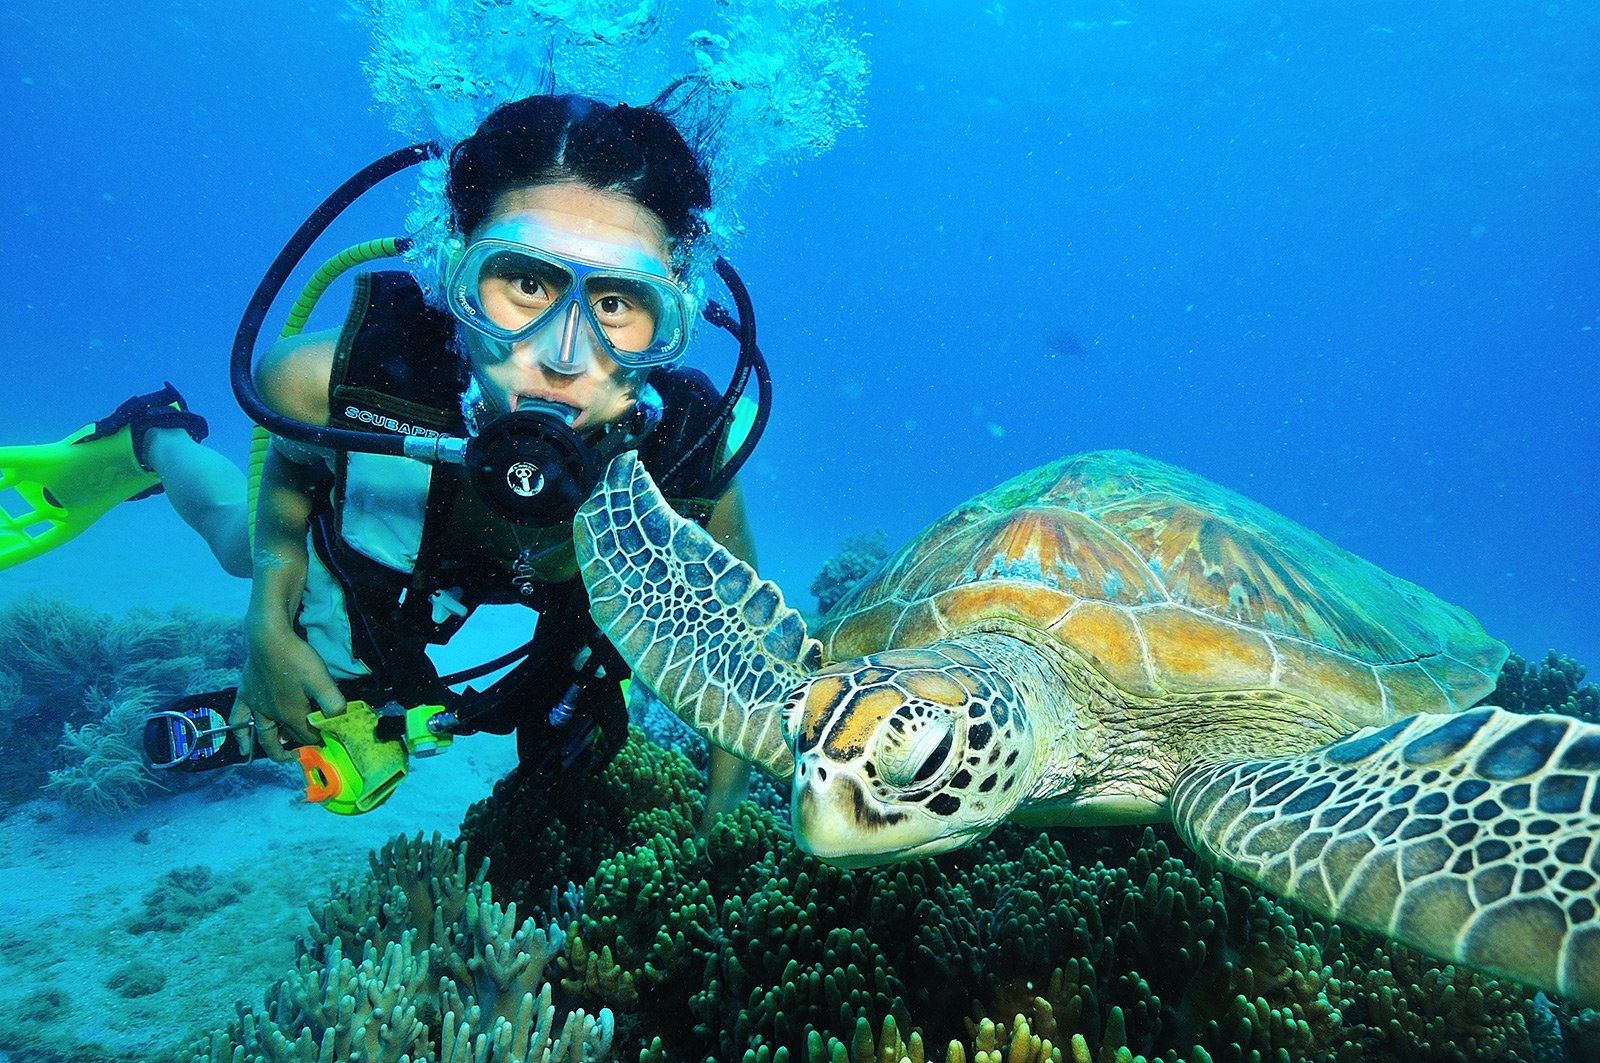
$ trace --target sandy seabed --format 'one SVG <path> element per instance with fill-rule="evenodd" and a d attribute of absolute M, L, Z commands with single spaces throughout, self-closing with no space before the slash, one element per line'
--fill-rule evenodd
<path fill-rule="evenodd" d="M 467 806 L 484 796 L 515 763 L 515 742 L 509 737 L 482 735 L 462 739 L 439 759 L 413 761 L 412 772 L 388 803 L 361 817 L 340 817 L 301 800 L 295 766 L 262 764 L 220 771 L 214 785 L 198 782 L 121 816 L 90 816 L 43 796 L 0 818 L 0 1062 L 155 1059 L 229 1024 L 239 1004 L 256 1005 L 293 963 L 295 943 L 311 920 L 307 907 L 367 868 L 367 854 L 399 834 L 456 834 Z M 0 605 L 37 592 L 118 614 L 138 604 L 160 609 L 186 604 L 241 616 L 249 585 L 221 573 L 205 549 L 158 499 L 119 507 L 77 540 L 42 558 L 0 574 Z M 492 620 L 480 631 L 464 631 L 440 658 L 443 668 L 461 667 L 493 655 L 526 630 L 526 613 Z"/>

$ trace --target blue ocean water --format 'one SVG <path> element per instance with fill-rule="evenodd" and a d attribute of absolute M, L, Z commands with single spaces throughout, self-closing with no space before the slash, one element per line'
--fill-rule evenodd
<path fill-rule="evenodd" d="M 1600 380 L 1600 106 L 1600 13 L 1588 5 L 1250 3 L 855 3 L 841 5 L 874 67 L 862 124 L 819 160 L 774 168 L 742 202 L 747 228 L 735 256 L 755 295 L 778 395 L 770 432 L 745 476 L 765 570 L 804 605 L 810 576 L 846 535 L 881 527 L 896 542 L 973 492 L 1065 452 L 1122 445 L 1186 466 L 1239 490 L 1476 614 L 1490 631 L 1530 657 L 1551 648 L 1600 662 L 1597 384 Z M 71 0 L 0 11 L 0 126 L 11 157 L 0 178 L 0 265 L 12 288 L 0 304 L 7 441 L 53 437 L 166 378 L 184 387 L 224 448 L 242 455 L 247 428 L 226 391 L 226 354 L 239 311 L 270 256 L 312 204 L 355 168 L 401 142 L 367 90 L 367 29 L 345 4 L 272 5 L 272 13 L 187 1 L 108 5 Z M 339 229 L 353 239 L 399 230 L 409 193 L 398 185 L 365 201 Z M 708 347 L 708 366 L 726 367 L 726 352 Z"/>

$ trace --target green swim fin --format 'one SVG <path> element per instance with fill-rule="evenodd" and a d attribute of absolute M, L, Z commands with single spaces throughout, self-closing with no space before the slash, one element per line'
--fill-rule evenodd
<path fill-rule="evenodd" d="M 158 427 L 182 428 L 199 442 L 208 432 L 204 419 L 188 410 L 180 394 L 168 383 L 159 391 L 127 400 L 107 417 L 83 427 L 54 443 L 0 448 L 0 571 L 38 556 L 77 536 L 117 504 L 161 492 L 158 478 L 139 463 L 135 451 L 145 432 Z"/>

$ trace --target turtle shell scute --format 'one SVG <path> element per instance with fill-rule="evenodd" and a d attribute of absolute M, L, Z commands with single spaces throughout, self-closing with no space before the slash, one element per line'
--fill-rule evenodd
<path fill-rule="evenodd" d="M 1152 696 L 1271 688 L 1310 700 L 1357 727 L 1378 724 L 1417 712 L 1458 712 L 1491 691 L 1506 651 L 1465 612 L 1384 571 L 1265 507 L 1187 471 L 1129 452 L 1102 451 L 1061 459 L 988 490 L 941 518 L 887 561 L 836 608 L 820 636 L 830 661 L 920 644 L 999 619 L 1045 632 L 1128 694 Z"/>

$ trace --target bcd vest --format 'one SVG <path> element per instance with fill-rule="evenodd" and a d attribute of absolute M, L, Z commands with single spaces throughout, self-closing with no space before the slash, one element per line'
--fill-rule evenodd
<path fill-rule="evenodd" d="M 571 523 L 545 529 L 519 528 L 485 504 L 459 465 L 430 465 L 404 457 L 338 451 L 333 455 L 330 488 L 314 507 L 311 525 L 312 558 L 298 623 L 336 678 L 412 704 L 446 697 L 423 647 L 448 640 L 476 607 L 483 604 L 517 602 L 538 610 L 537 636 L 529 661 L 578 647 L 593 631 L 575 561 Z M 400 271 L 361 274 L 336 348 L 330 383 L 331 426 L 389 433 L 465 435 L 461 399 L 468 382 L 466 358 L 458 351 L 454 318 L 428 303 L 413 277 Z M 654 371 L 648 378 L 663 400 L 664 417 L 639 448 L 640 458 L 676 510 L 703 523 L 717 500 L 704 496 L 721 463 L 726 429 L 706 439 L 722 397 L 702 372 L 673 367 Z"/>

